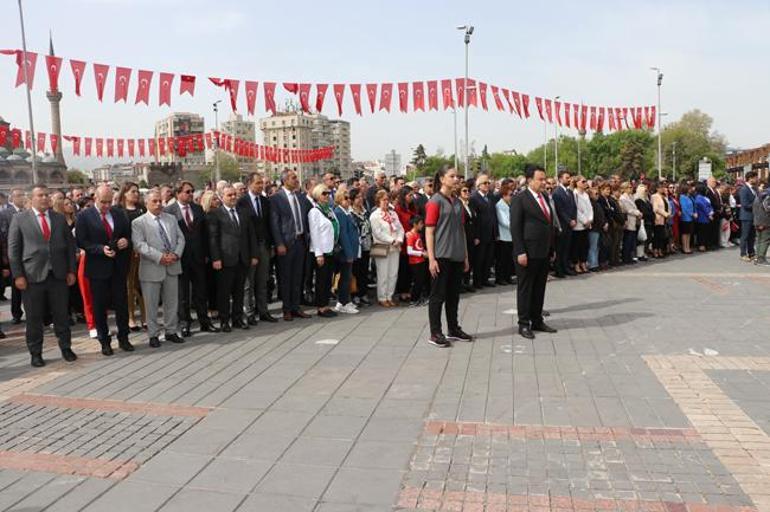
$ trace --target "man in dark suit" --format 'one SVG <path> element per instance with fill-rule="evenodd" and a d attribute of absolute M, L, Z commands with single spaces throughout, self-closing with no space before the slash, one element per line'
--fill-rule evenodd
<path fill-rule="evenodd" d="M 209 251 L 213 269 L 217 272 L 217 299 L 221 331 L 231 333 L 231 325 L 243 329 L 250 329 L 243 316 L 243 287 L 250 267 L 256 266 L 256 243 L 250 218 L 239 215 L 236 208 L 237 194 L 235 187 L 227 186 L 222 191 L 223 204 L 217 209 L 210 211 L 207 218 L 209 233 Z"/>
<path fill-rule="evenodd" d="M 257 266 L 249 268 L 246 284 L 244 302 L 246 308 L 247 320 L 250 325 L 257 325 L 257 319 L 273 323 L 279 321 L 269 313 L 267 299 L 267 285 L 269 277 L 271 240 L 269 220 L 270 216 L 269 200 L 263 196 L 264 184 L 264 177 L 259 173 L 251 173 L 247 185 L 249 190 L 237 201 L 237 208 L 239 215 L 250 219 L 257 248 Z"/>
<path fill-rule="evenodd" d="M 24 211 L 26 200 L 26 194 L 24 189 L 16 187 L 12 189 L 9 203 L 6 208 L 0 212 L 0 238 L 3 242 L 4 251 L 3 258 L 8 258 L 7 249 L 8 234 L 12 218 L 18 213 Z M 16 288 L 13 280 L 11 280 L 11 311 L 13 324 L 21 324 L 23 315 L 21 291 Z"/>
<path fill-rule="evenodd" d="M 128 218 L 122 209 L 113 206 L 113 192 L 109 185 L 101 185 L 96 189 L 94 206 L 82 210 L 76 220 L 76 234 L 78 246 L 86 252 L 85 274 L 89 278 L 93 301 L 93 310 L 97 331 L 97 336 L 102 348 L 102 354 L 112 356 L 111 338 L 107 323 L 107 308 L 110 303 L 115 313 L 119 348 L 129 352 L 135 350 L 129 341 L 127 293 L 127 276 L 131 251 L 131 228 Z"/>
<path fill-rule="evenodd" d="M 756 188 L 758 179 L 757 171 L 750 171 L 745 174 L 745 183 L 739 190 L 739 201 L 740 205 L 739 218 L 741 224 L 740 239 L 740 251 L 741 259 L 745 261 L 752 261 L 755 256 L 755 238 L 756 234 L 754 225 L 753 204 L 757 196 L 757 192 Z"/>
<path fill-rule="evenodd" d="M 69 322 L 69 287 L 75 283 L 75 241 L 64 217 L 50 209 L 48 189 L 45 185 L 35 185 L 31 193 L 31 209 L 19 213 L 13 217 L 8 234 L 9 261 L 16 288 L 21 290 L 27 316 L 26 329 L 26 340 L 33 367 L 42 367 L 45 363 L 42 357 L 44 320 L 47 311 L 52 315 L 55 331 L 63 358 L 70 363 L 78 358 L 71 349 L 71 334 Z"/>
<path fill-rule="evenodd" d="M 299 181 L 295 171 L 287 169 L 281 173 L 282 188 L 270 197 L 270 228 L 276 251 L 283 312 L 283 319 L 290 322 L 295 318 L 310 318 L 299 308 L 303 281 L 303 269 L 308 250 L 309 227 L 307 219 L 311 203 L 298 195 Z"/>
<path fill-rule="evenodd" d="M 561 229 L 557 240 L 555 270 L 556 277 L 562 278 L 568 275 L 576 275 L 570 264 L 570 249 L 573 229 L 577 222 L 577 208 L 573 192 L 570 188 L 571 174 L 565 170 L 559 173 L 559 183 L 552 192 L 552 196 Z"/>
<path fill-rule="evenodd" d="M 469 202 L 474 211 L 476 218 L 475 220 L 480 243 L 476 246 L 473 274 L 474 288 L 479 289 L 486 287 L 495 287 L 494 283 L 489 283 L 489 273 L 494 260 L 497 225 L 497 217 L 492 194 L 490 192 L 490 180 L 488 175 L 480 173 L 475 182 L 476 189 L 472 195 Z"/>
<path fill-rule="evenodd" d="M 542 167 L 528 163 L 525 169 L 525 176 L 527 180 L 527 189 L 513 197 L 510 207 L 510 225 L 517 278 L 517 304 L 519 332 L 525 338 L 534 339 L 533 331 L 554 333 L 557 331 L 543 322 L 543 305 L 548 273 L 549 259 L 553 247 L 554 227 L 553 212 L 544 196 L 545 172 Z"/>
<path fill-rule="evenodd" d="M 182 325 L 181 333 L 184 338 L 192 335 L 190 327 L 192 322 L 191 307 L 195 309 L 201 331 L 210 332 L 219 332 L 218 328 L 214 326 L 208 315 L 206 281 L 206 260 L 208 256 L 208 249 L 204 233 L 205 213 L 200 205 L 193 203 L 194 186 L 189 181 L 181 181 L 176 188 L 176 201 L 165 208 L 165 212 L 175 216 L 185 239 L 185 249 L 181 260 L 182 272 L 178 280 L 179 296 L 178 318 Z"/>
<path fill-rule="evenodd" d="M 720 248 L 720 238 L 721 222 L 723 218 L 723 204 L 721 196 L 717 188 L 718 183 L 715 177 L 711 176 L 707 179 L 707 188 L 706 197 L 710 200 L 714 214 L 713 218 L 709 224 L 709 235 L 707 243 L 708 248 L 713 250 Z"/>

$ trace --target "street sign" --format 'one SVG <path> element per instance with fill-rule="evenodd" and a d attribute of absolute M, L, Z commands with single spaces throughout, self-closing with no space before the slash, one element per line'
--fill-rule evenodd
<path fill-rule="evenodd" d="M 709 158 L 704 158 L 699 161 L 698 168 L 698 181 L 704 181 L 711 176 L 712 172 L 712 163 Z"/>

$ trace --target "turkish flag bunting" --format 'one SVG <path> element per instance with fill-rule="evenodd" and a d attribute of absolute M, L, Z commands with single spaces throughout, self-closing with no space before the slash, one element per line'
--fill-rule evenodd
<path fill-rule="evenodd" d="M 168 137 L 166 138 L 167 148 L 168 152 L 172 154 L 175 152 L 177 144 L 177 140 L 176 138 L 172 136 L 173 137 Z"/>
<path fill-rule="evenodd" d="M 114 155 L 114 140 L 110 138 L 106 138 L 107 156 L 109 157 L 113 157 Z"/>
<path fill-rule="evenodd" d="M 549 123 L 553 123 L 552 110 L 552 100 L 550 99 L 544 99 L 544 103 L 546 114 L 547 119 Z"/>
<path fill-rule="evenodd" d="M 46 134 L 42 132 L 38 132 L 37 135 L 37 141 L 36 139 L 37 147 L 37 152 L 41 152 L 41 153 L 45 152 Z"/>
<path fill-rule="evenodd" d="M 73 136 L 69 138 L 72 143 L 73 149 L 73 154 L 78 156 L 80 155 L 80 151 L 81 139 L 79 136 Z"/>
<path fill-rule="evenodd" d="M 118 157 L 122 158 L 124 154 L 124 139 L 117 139 L 117 151 Z"/>
<path fill-rule="evenodd" d="M 227 79 L 225 85 L 226 90 L 228 90 L 230 98 L 231 108 L 233 112 L 237 112 L 237 101 L 239 86 L 239 80 L 231 79 Z"/>
<path fill-rule="evenodd" d="M 351 93 L 353 97 L 354 107 L 355 111 L 359 116 L 362 115 L 361 98 L 361 84 L 350 84 Z M 335 95 L 337 98 L 338 105 L 338 109 L 341 113 L 342 109 L 342 100 L 344 93 L 344 84 L 335 84 Z M 338 89 L 338 85 L 343 86 Z M 339 94 L 336 93 L 339 89 Z"/>
<path fill-rule="evenodd" d="M 94 63 L 93 66 L 94 70 L 97 93 L 98 100 L 101 102 L 103 98 L 103 94 L 106 83 L 109 70 L 109 65 L 98 64 Z"/>
<path fill-rule="evenodd" d="M 299 95 L 300 103 L 301 107 L 304 112 L 310 112 L 309 97 L 311 85 L 310 83 L 300 83 L 299 86 Z"/>
<path fill-rule="evenodd" d="M 325 103 L 325 96 L 328 89 L 329 84 L 321 83 L 316 84 L 316 97 L 315 108 L 318 113 L 322 112 L 324 101 Z"/>
<path fill-rule="evenodd" d="M 61 68 L 62 58 L 60 57 L 50 55 L 46 55 L 45 57 L 49 80 L 49 86 L 51 91 L 58 91 L 58 80 Z"/>
<path fill-rule="evenodd" d="M 4 146 L 7 144 L 8 132 L 8 126 L 4 125 L 0 125 L 0 147 Z"/>
<path fill-rule="evenodd" d="M 158 150 L 159 154 L 163 157 L 166 153 L 166 140 L 164 137 L 160 137 L 157 142 Z"/>
<path fill-rule="evenodd" d="M 25 134 L 25 149 L 29 150 L 33 150 L 32 141 L 32 136 L 30 131 L 26 129 Z"/>
<path fill-rule="evenodd" d="M 615 109 L 611 108 L 613 107 L 608 107 L 608 129 L 611 131 L 615 131 L 617 130 L 616 125 L 616 114 Z"/>
<path fill-rule="evenodd" d="M 103 155 L 103 145 L 104 143 L 102 138 L 97 138 L 95 139 L 96 149 L 96 156 L 98 157 L 102 157 Z"/>
<path fill-rule="evenodd" d="M 338 116 L 342 116 L 345 87 L 345 83 L 337 83 L 333 85 L 333 92 L 336 102 L 338 109 Z M 360 102 L 360 84 L 359 87 L 359 104 Z M 351 83 L 351 90 L 353 86 Z"/>
<path fill-rule="evenodd" d="M 93 142 L 92 138 L 88 137 L 85 137 L 84 142 L 84 146 L 85 155 L 86 157 L 90 157 L 92 152 L 92 146 Z"/>
<path fill-rule="evenodd" d="M 376 104 L 376 97 L 378 84 L 374 83 L 366 84 L 366 89 L 369 102 L 371 108 L 371 112 L 374 113 Z"/>
<path fill-rule="evenodd" d="M 380 105 L 379 110 L 385 110 L 390 112 L 390 108 L 392 93 L 392 83 L 384 83 L 381 85 L 380 100 Z"/>
<path fill-rule="evenodd" d="M 83 77 L 85 72 L 86 64 L 85 62 L 71 59 L 70 60 L 71 67 L 75 82 L 75 91 L 77 96 L 81 96 L 81 86 Z"/>
<path fill-rule="evenodd" d="M 137 141 L 138 151 L 139 157 L 144 157 L 145 155 L 145 139 L 138 139 Z"/>
<path fill-rule="evenodd" d="M 20 147 L 21 143 L 21 130 L 19 129 L 13 129 L 11 132 L 11 140 L 12 146 L 14 149 Z"/>
<path fill-rule="evenodd" d="M 212 136 L 210 132 L 206 132 L 208 133 L 205 133 L 205 140 L 206 148 L 209 148 L 209 150 L 212 146 Z"/>
<path fill-rule="evenodd" d="M 654 105 L 650 107 L 649 113 L 647 119 L 647 127 L 652 130 L 655 126 L 656 122 L 656 106 Z"/>
<path fill-rule="evenodd" d="M 451 108 L 455 108 L 454 98 L 452 92 L 452 83 L 451 79 L 442 79 L 441 82 L 443 101 L 444 110 Z"/>
<path fill-rule="evenodd" d="M 503 111 L 506 109 L 505 108 L 499 95 L 499 89 L 496 85 L 491 85 L 491 90 L 495 105 L 498 111 Z"/>
<path fill-rule="evenodd" d="M 299 84 L 297 83 L 291 83 L 283 82 L 283 87 L 289 92 L 293 94 L 297 93 L 299 89 Z"/>
<path fill-rule="evenodd" d="M 571 113 L 571 104 L 569 103 L 564 103 L 565 111 L 564 118 L 564 122 L 568 128 L 571 127 L 570 119 Z"/>
<path fill-rule="evenodd" d="M 587 126 L 588 114 L 588 106 L 586 105 L 581 105 L 580 127 L 581 130 L 585 131 Z"/>
<path fill-rule="evenodd" d="M 465 78 L 456 78 L 455 80 L 456 94 L 458 107 L 463 108 L 466 106 L 465 95 L 466 90 L 465 83 Z"/>
<path fill-rule="evenodd" d="M 543 105 L 542 98 L 540 97 L 535 97 L 536 106 L 538 111 L 539 117 L 540 115 L 541 120 L 545 120 L 543 112 Z"/>
<path fill-rule="evenodd" d="M 149 138 L 147 139 L 148 149 L 148 153 L 150 157 L 154 160 L 156 160 L 156 154 L 157 156 L 156 147 L 156 142 L 154 138 Z"/>
<path fill-rule="evenodd" d="M 138 73 L 138 83 L 135 104 L 142 102 L 148 105 L 149 101 L 149 92 L 153 74 L 153 71 L 139 70 Z"/>
<path fill-rule="evenodd" d="M 256 100 L 258 92 L 258 82 L 254 81 L 245 81 L 245 87 L 247 106 L 247 111 L 249 115 L 253 115 L 255 110 Z"/>
<path fill-rule="evenodd" d="M 643 128 L 642 111 L 642 107 L 636 107 L 634 110 L 633 120 L 634 126 L 637 129 L 641 129 Z"/>
<path fill-rule="evenodd" d="M 425 110 L 424 99 L 424 85 L 422 81 L 417 81 L 412 83 L 413 103 L 413 110 L 416 111 L 418 110 L 423 111 Z"/>
<path fill-rule="evenodd" d="M 562 126 L 561 112 L 561 108 L 562 104 L 560 101 L 554 101 L 555 111 L 555 119 L 559 126 Z"/>
<path fill-rule="evenodd" d="M 503 88 L 501 91 L 506 102 L 508 106 L 508 112 L 511 113 L 515 111 L 514 106 L 511 102 L 511 96 L 510 98 L 512 91 Z"/>
<path fill-rule="evenodd" d="M 487 84 L 483 82 L 479 82 L 479 92 L 480 102 L 482 107 L 485 111 L 488 110 L 487 99 Z"/>
<path fill-rule="evenodd" d="M 400 111 L 405 113 L 408 112 L 408 82 L 398 82 L 399 107 Z"/>
<path fill-rule="evenodd" d="M 576 104 L 574 106 L 573 124 L 576 129 L 581 129 L 580 126 L 580 106 Z"/>
<path fill-rule="evenodd" d="M 159 107 L 165 104 L 169 106 L 171 105 L 171 89 L 173 81 L 174 75 L 173 73 L 159 72 Z"/>
<path fill-rule="evenodd" d="M 126 103 L 127 99 L 128 91 L 131 73 L 132 69 L 123 67 L 116 67 L 115 88 L 115 102 L 122 100 Z"/>
<path fill-rule="evenodd" d="M 179 94 L 181 95 L 187 92 L 190 96 L 194 96 L 196 77 L 193 75 L 186 75 L 182 74 L 184 75 L 180 75 L 180 85 Z"/>
<path fill-rule="evenodd" d="M 597 119 L 596 114 L 597 114 L 595 106 L 591 106 L 590 109 L 590 115 L 591 113 L 590 122 L 590 129 L 594 131 L 598 130 L 597 129 Z"/>
<path fill-rule="evenodd" d="M 515 109 L 520 118 L 529 117 L 528 108 L 528 96 L 522 95 L 516 91 L 511 91 Z"/>
<path fill-rule="evenodd" d="M 263 85 L 265 100 L 265 108 L 274 114 L 276 113 L 276 106 L 274 96 L 276 84 L 275 82 L 264 82 Z"/>
<path fill-rule="evenodd" d="M 428 106 L 429 110 L 438 110 L 438 83 L 435 79 L 427 82 L 428 92 Z"/>
<path fill-rule="evenodd" d="M 58 135 L 54 134 L 50 134 L 50 141 L 52 153 L 54 155 L 56 155 L 59 143 L 59 139 Z"/>
<path fill-rule="evenodd" d="M 473 79 L 468 79 L 467 83 L 468 105 L 476 107 L 477 105 L 477 90 L 476 81 Z"/>
<path fill-rule="evenodd" d="M 604 131 L 605 117 L 605 107 L 598 107 L 597 126 L 597 131 L 602 132 Z"/>
<path fill-rule="evenodd" d="M 127 143 L 128 155 L 130 158 L 134 158 L 135 154 L 135 140 L 133 139 L 127 139 Z"/>
<path fill-rule="evenodd" d="M 197 151 L 204 151 L 205 149 L 204 142 L 204 138 L 203 134 L 196 134 Z"/>
<path fill-rule="evenodd" d="M 26 58 L 23 58 L 24 51 L 19 50 L 3 50 L 2 53 L 9 55 L 16 55 L 17 73 L 15 88 L 26 82 L 30 90 L 33 86 L 37 57 L 37 53 L 33 52 L 26 52 Z M 25 80 L 25 67 L 27 76 Z M 25 66 L 22 65 L 24 61 Z"/>

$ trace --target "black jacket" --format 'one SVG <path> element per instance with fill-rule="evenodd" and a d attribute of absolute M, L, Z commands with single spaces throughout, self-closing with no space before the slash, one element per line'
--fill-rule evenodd
<path fill-rule="evenodd" d="M 192 224 L 188 228 L 181 206 L 177 201 L 163 209 L 165 212 L 175 216 L 185 239 L 185 247 L 182 258 L 182 265 L 197 264 L 205 264 L 208 253 L 207 240 L 205 234 L 205 213 L 200 205 L 193 203 L 190 204 L 190 213 L 192 217 Z"/>
<path fill-rule="evenodd" d="M 261 195 L 257 197 L 260 205 L 261 212 L 261 216 L 258 216 L 254 204 L 251 199 L 251 196 L 248 191 L 238 200 L 236 206 L 239 215 L 248 217 L 252 224 L 256 241 L 271 246 L 272 244 L 272 237 L 270 227 L 270 201 Z"/>
<path fill-rule="evenodd" d="M 549 257 L 553 244 L 554 233 L 553 212 L 546 200 L 545 203 L 550 212 L 550 218 L 546 217 L 541 207 L 529 191 L 525 190 L 512 198 L 510 206 L 510 228 L 513 245 L 514 256 L 525 254 L 532 259 L 543 259 Z"/>
<path fill-rule="evenodd" d="M 109 279 L 116 273 L 127 276 L 132 248 L 131 239 L 131 228 L 128 218 L 123 210 L 118 207 L 111 207 L 109 211 L 113 220 L 112 236 L 108 237 L 98 208 L 92 206 L 83 210 L 77 215 L 75 232 L 78 246 L 86 252 L 85 275 L 93 279 Z M 118 253 L 113 259 L 104 255 L 103 248 L 108 245 Z M 117 249 L 117 241 L 122 238 L 128 239 L 129 244 L 126 248 L 121 250 Z"/>
<path fill-rule="evenodd" d="M 487 194 L 486 199 L 481 195 L 479 191 L 475 191 L 471 196 L 469 202 L 476 215 L 477 233 L 481 243 L 484 244 L 494 241 L 496 237 L 498 222 L 492 193 Z"/>
<path fill-rule="evenodd" d="M 222 261 L 223 267 L 233 267 L 239 264 L 249 267 L 252 259 L 257 257 L 256 239 L 253 234 L 253 227 L 249 218 L 239 214 L 239 224 L 237 225 L 233 222 L 224 205 L 217 209 L 210 211 L 207 216 L 207 223 L 209 239 L 209 252 L 211 261 Z"/>

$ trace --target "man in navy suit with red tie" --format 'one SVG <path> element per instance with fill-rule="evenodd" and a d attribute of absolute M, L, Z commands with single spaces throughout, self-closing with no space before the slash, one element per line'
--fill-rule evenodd
<path fill-rule="evenodd" d="M 542 167 L 528 163 L 525 168 L 525 176 L 527 180 L 527 189 L 513 197 L 510 207 L 510 229 L 512 238 L 517 280 L 517 302 L 519 334 L 528 339 L 534 339 L 534 331 L 553 333 L 558 332 L 543 322 L 543 305 L 549 267 L 549 259 L 553 251 L 554 229 L 553 212 L 545 195 L 545 172 Z"/>

